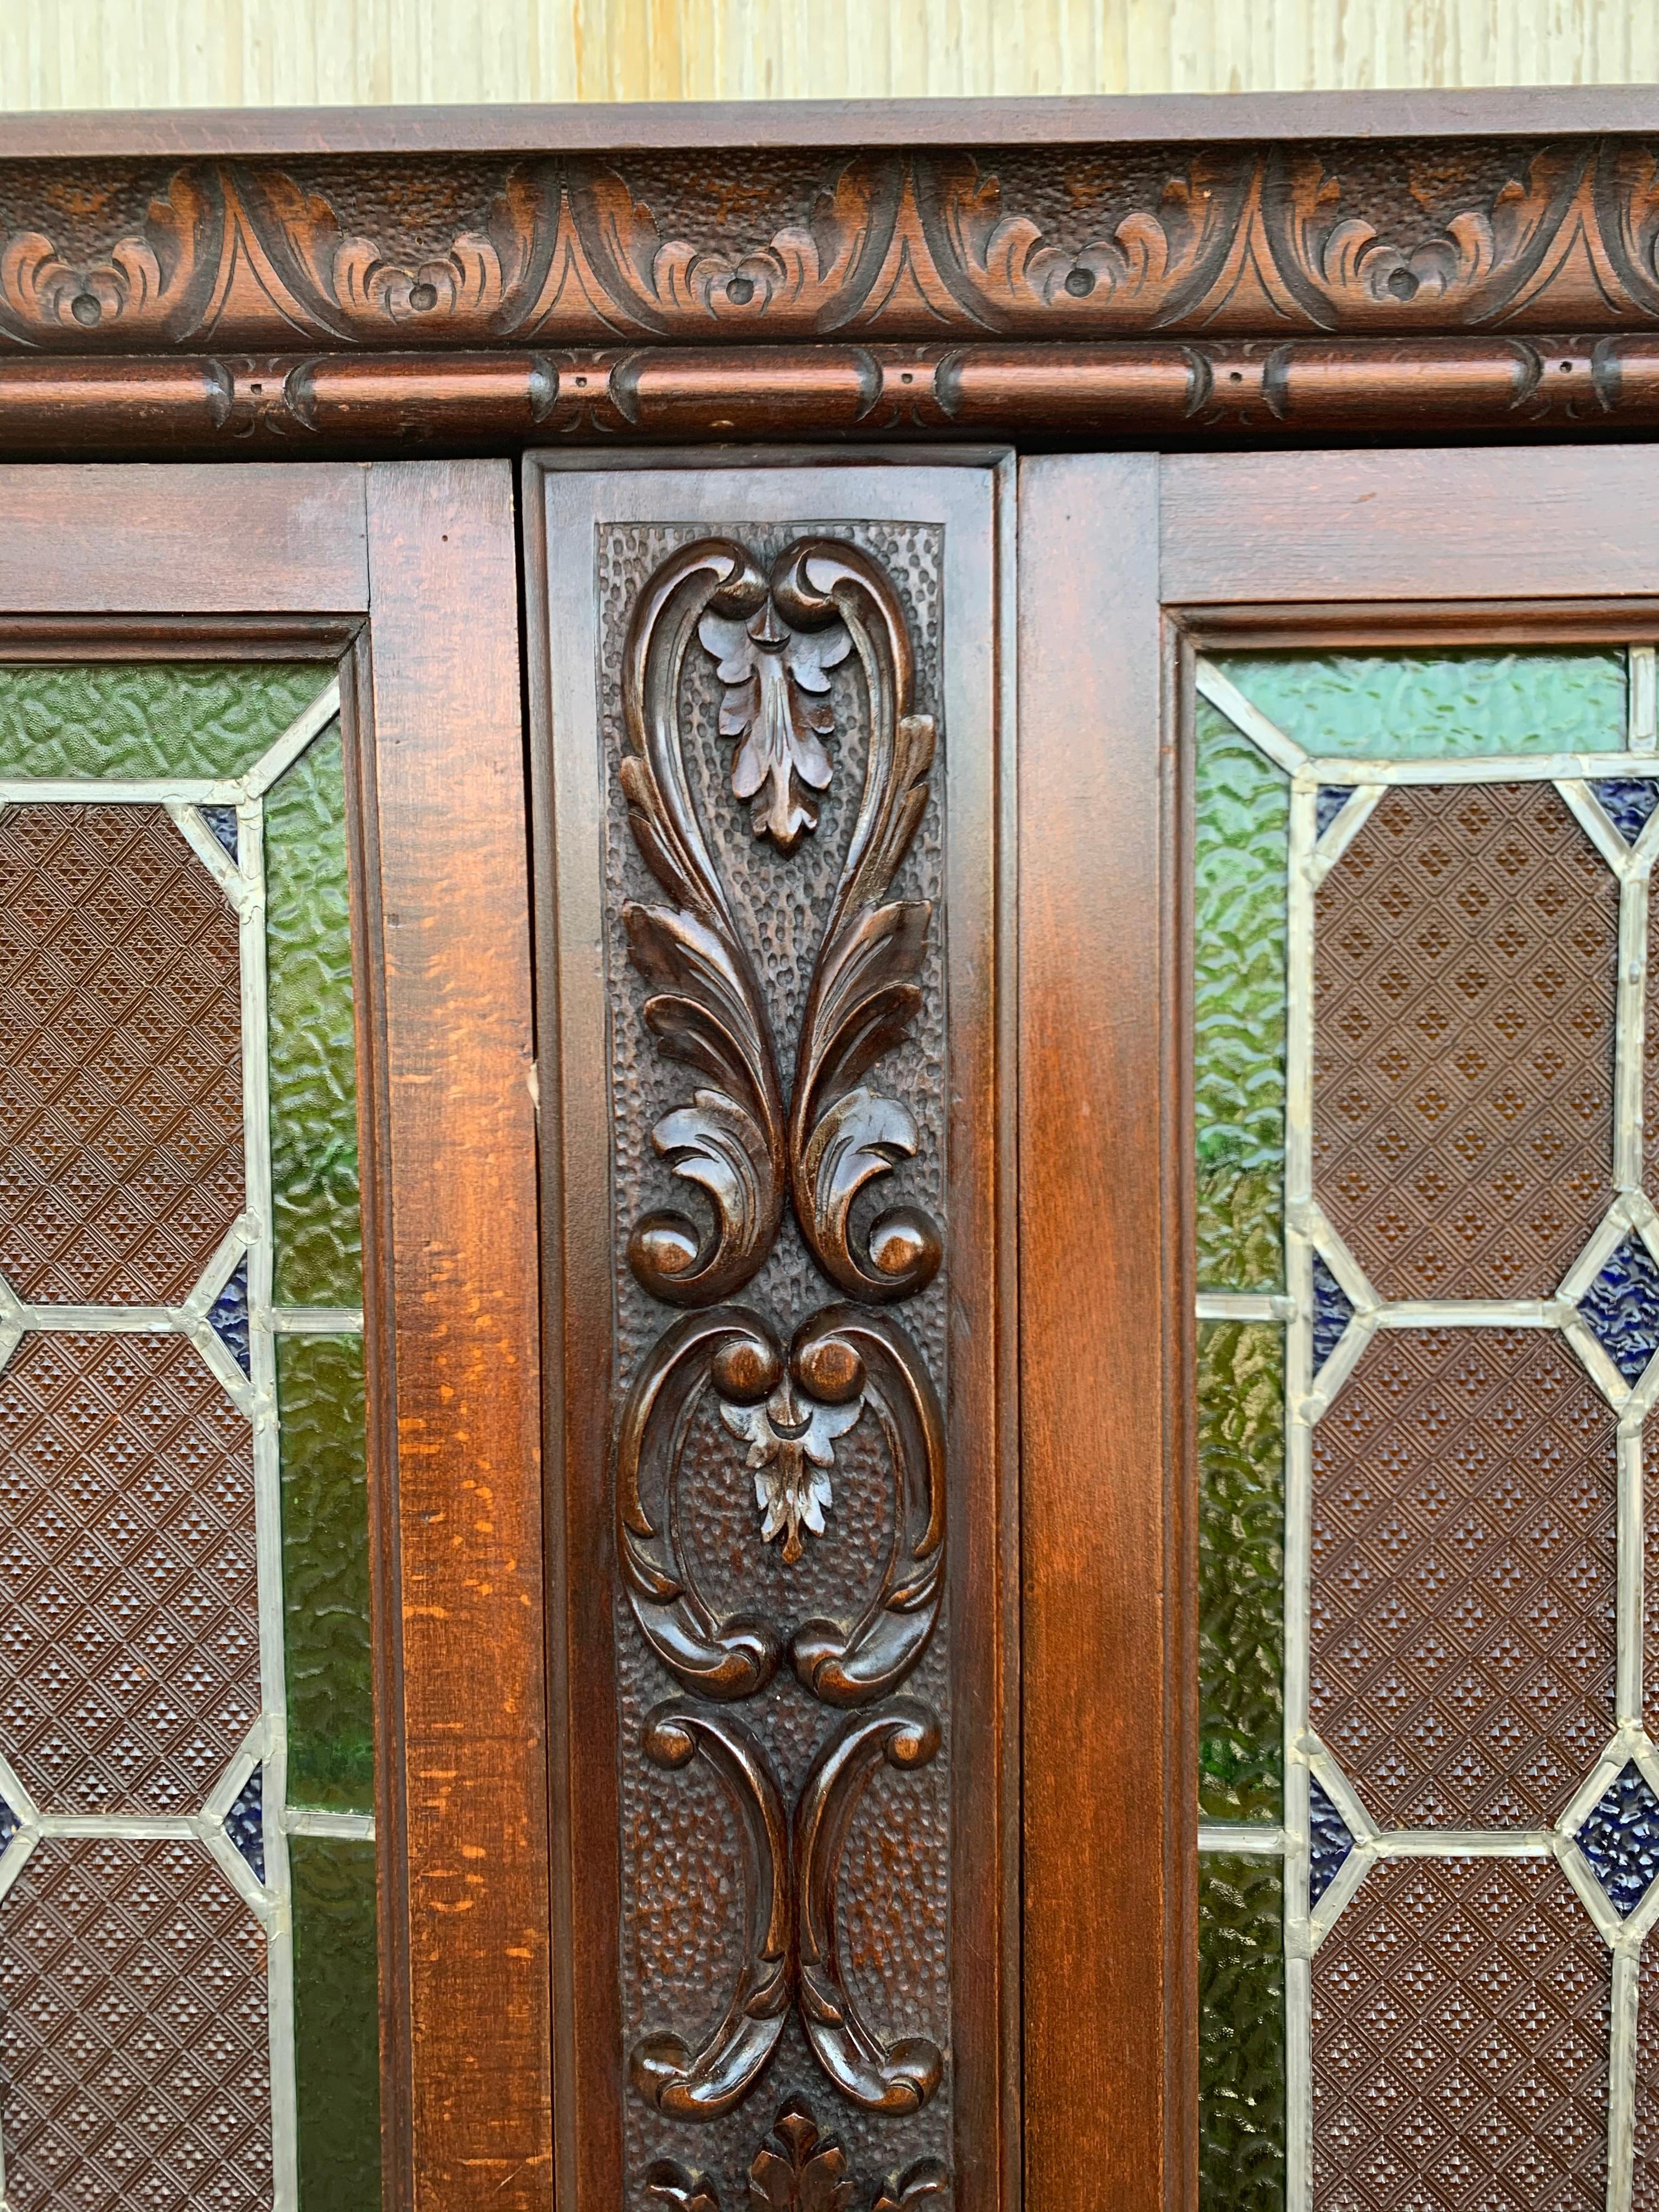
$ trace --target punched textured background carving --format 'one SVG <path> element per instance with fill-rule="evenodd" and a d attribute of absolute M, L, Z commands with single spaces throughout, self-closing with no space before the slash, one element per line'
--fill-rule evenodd
<path fill-rule="evenodd" d="M 1397 788 L 1386 796 L 1316 893 L 1315 1192 L 1386 1298 L 1551 1296 L 1611 1200 L 1613 1060 L 1618 899 L 1616 881 L 1550 786 Z"/>
<path fill-rule="evenodd" d="M 7 1628 L 0 1644 L 0 1743 L 45 1810 L 168 1814 L 198 1809 L 260 1710 L 254 1504 L 249 1426 L 190 1343 L 178 1336 L 36 1334 L 27 1336 L 0 1376 L 0 1593 Z"/>
<path fill-rule="evenodd" d="M 264 1938 L 257 1923 L 202 1847 L 189 1841 L 56 1838 L 38 1847 L 0 1907 L 0 2125 L 3 2125 L 8 2203 L 27 2212 L 264 2212 L 270 2203 L 270 2094 Z"/>
<path fill-rule="evenodd" d="M 213 879 L 160 807 L 9 807 L 0 817 L 0 1271 L 26 1298 L 76 1303 L 175 1304 L 185 1297 L 244 1204 L 237 925 Z"/>
<path fill-rule="evenodd" d="M 1644 1946 L 1640 1965 L 1635 2060 L 1634 2143 L 1632 2212 L 1659 2212 L 1659 1950 L 1650 1944 Z"/>
<path fill-rule="evenodd" d="M 1547 1825 L 1559 1815 L 1612 1732 L 1614 1674 L 1614 1418 L 1565 1343 L 1552 1332 L 1485 1329 L 1382 1332 L 1314 1432 L 1310 1714 L 1374 1819 L 1386 1826 L 1522 1826 Z"/>
<path fill-rule="evenodd" d="M 1408 2205 L 1426 2212 L 1600 2212 L 1606 2197 L 1610 1954 L 1553 1861 L 1459 1859 L 1396 1861 L 1376 1865 L 1312 1961 L 1316 2203 L 1325 2212 L 1373 2212 Z"/>
<path fill-rule="evenodd" d="M 669 551 L 696 537 L 735 535 L 768 567 L 787 540 L 817 534 L 851 539 L 882 561 L 900 590 L 917 649 L 919 712 L 937 713 L 941 541 L 932 526 L 796 522 L 785 528 L 732 527 L 713 516 L 706 526 L 602 529 L 597 546 L 603 632 L 598 686 L 609 779 L 605 855 L 612 1062 L 612 1218 L 622 1224 L 687 1198 L 652 1149 L 651 1128 L 693 1089 L 695 1076 L 659 1054 L 639 1015 L 647 988 L 629 963 L 619 916 L 624 901 L 662 896 L 636 853 L 614 772 L 622 750 L 619 652 L 635 592 Z M 641 1723 L 676 1685 L 652 1656 L 620 1595 L 617 1619 L 623 1893 L 629 1900 L 621 1941 L 623 2043 L 664 2027 L 689 2037 L 714 2024 L 732 1987 L 741 1921 L 737 1822 L 704 1764 L 664 1773 L 640 1753 Z M 949 1878 L 948 1618 L 942 1618 L 931 1648 L 903 1689 L 945 1717 L 945 1743 L 931 1764 L 914 1775 L 878 1771 L 853 1819 L 840 1885 L 841 1934 L 849 1984 L 884 2035 L 925 2033 L 948 2049 L 950 2019 L 945 1905 Z M 748 807 L 730 792 L 732 742 L 717 733 L 721 689 L 708 655 L 695 645 L 686 656 L 681 694 L 690 790 L 766 994 L 781 1068 L 791 1069 L 801 1006 L 857 806 L 865 765 L 865 714 L 856 663 L 832 672 L 834 775 L 817 830 L 786 858 L 754 833 Z M 877 1586 L 893 1532 L 891 1475 L 878 1423 L 868 1414 L 835 1443 L 834 1506 L 797 1567 L 783 1567 L 779 1543 L 764 1543 L 745 1453 L 705 1400 L 690 1416 L 680 1490 L 681 1554 L 714 1606 L 742 1603 L 784 1621 L 848 1616 Z M 843 2144 L 860 2191 L 921 2156 L 951 2158 L 951 2076 L 917 2115 L 874 2119 L 837 2098 L 792 2014 L 761 2088 L 726 2119 L 692 2125 L 665 2119 L 629 2091 L 623 2100 L 628 2202 L 635 2212 L 655 2212 L 645 2171 L 664 2155 L 709 2173 L 726 2206 L 746 2202 L 748 2168 L 773 2111 L 787 2094 L 804 2095 Z M 911 1110 L 921 1144 L 881 1192 L 944 1217 L 945 1044 L 943 950 L 947 919 L 937 903 L 914 1030 L 871 1079 Z M 763 1741 L 790 1802 L 838 1717 L 800 1692 L 786 1668 L 766 1693 L 731 1709 Z M 811 1262 L 790 1217 L 771 1256 L 739 1296 L 783 1332 L 838 1294 Z M 669 1316 L 633 1279 L 617 1238 L 616 1394 L 620 1397 Z M 941 808 L 935 797 L 895 883 L 894 896 L 943 897 Z M 896 1316 L 921 1346 L 941 1396 L 946 1392 L 944 1274 Z M 933 788 L 943 783 L 944 732 Z"/>

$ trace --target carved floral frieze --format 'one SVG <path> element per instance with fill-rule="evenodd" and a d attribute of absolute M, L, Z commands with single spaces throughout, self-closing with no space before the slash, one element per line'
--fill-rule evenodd
<path fill-rule="evenodd" d="M 1018 161 L 961 152 L 826 154 L 816 192 L 790 194 L 756 181 L 750 239 L 660 218 L 642 189 L 605 164 L 550 159 L 492 172 L 445 234 L 408 214 L 406 182 L 363 165 L 346 215 L 304 175 L 264 163 L 199 162 L 166 178 L 137 226 L 95 245 L 59 215 L 47 163 L 9 171 L 9 225 L 0 241 L 0 349 L 158 351 L 203 348 L 572 346 L 651 343 L 949 340 L 996 336 L 1062 340 L 1169 332 L 1249 336 L 1563 327 L 1607 331 L 1659 319 L 1659 160 L 1642 142 L 1610 138 L 1483 151 L 1463 186 L 1444 183 L 1445 150 L 1406 144 L 1371 149 L 1358 178 L 1317 147 L 1170 149 L 1159 178 L 1089 183 L 1089 149 L 1067 155 L 1073 198 L 1090 204 L 1085 221 L 1058 220 Z"/>

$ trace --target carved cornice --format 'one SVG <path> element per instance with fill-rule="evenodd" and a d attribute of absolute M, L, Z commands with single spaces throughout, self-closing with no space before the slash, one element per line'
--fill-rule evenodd
<path fill-rule="evenodd" d="M 1659 326 L 1659 148 L 1623 137 L 1528 144 L 1418 143 L 1211 148 L 637 154 L 621 169 L 595 161 L 319 160 L 308 165 L 204 161 L 169 172 L 134 163 L 0 164 L 0 354 L 514 349 L 1004 341 L 1064 343 L 1179 334 L 1190 337 L 1379 337 L 1569 329 L 1589 335 Z"/>

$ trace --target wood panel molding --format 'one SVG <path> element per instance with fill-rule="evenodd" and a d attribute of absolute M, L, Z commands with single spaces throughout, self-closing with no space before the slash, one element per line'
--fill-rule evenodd
<path fill-rule="evenodd" d="M 1212 440 L 1649 425 L 1659 417 L 1659 143 L 1626 135 L 1242 142 L 1218 129 L 1211 143 L 934 145 L 782 146 L 756 138 L 713 152 L 696 134 L 619 154 L 519 158 L 470 151 L 149 161 L 88 155 L 0 161 L 0 453 L 365 449 L 714 436 L 1112 435 Z"/>

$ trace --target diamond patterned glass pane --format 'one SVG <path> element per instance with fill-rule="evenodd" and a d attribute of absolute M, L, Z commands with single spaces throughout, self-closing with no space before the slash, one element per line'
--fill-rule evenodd
<path fill-rule="evenodd" d="M 1641 1901 L 1659 1868 L 1659 1802 L 1638 1767 L 1628 1764 L 1579 1828 L 1577 1841 L 1602 1887 L 1622 1916 L 1627 1917 Z"/>
<path fill-rule="evenodd" d="M 8 2202 L 21 2212 L 268 2212 L 271 2202 L 270 2078 L 264 1945 L 259 1925 L 200 1843 L 101 1837 L 48 1839 L 38 1844 L 0 1906 L 0 2125 L 3 2130 Z"/>
<path fill-rule="evenodd" d="M 343 772 L 339 727 L 333 726 L 314 742 L 268 794 L 265 810 L 272 1172 L 276 1215 L 277 1303 L 357 1305 L 362 1298 L 356 1062 Z"/>
<path fill-rule="evenodd" d="M 380 2203 L 378 1975 L 374 1846 L 364 1842 L 295 1836 L 289 1845 L 295 1905 L 295 1991 L 300 2114 L 300 2180 L 302 2212 L 368 2212 Z"/>
<path fill-rule="evenodd" d="M 0 811 L 0 1273 L 27 1300 L 167 1304 L 182 1302 L 242 1208 L 244 1189 L 238 929 L 214 879 L 161 807 L 16 805 Z"/>
<path fill-rule="evenodd" d="M 1354 1838 L 1342 1816 L 1316 1778 L 1310 1778 L 1310 1820 L 1311 1835 L 1310 1881 L 1310 1904 L 1316 1904 L 1334 1881 L 1353 1847 Z"/>
<path fill-rule="evenodd" d="M 1315 1191 L 1381 1296 L 1397 1299 L 1550 1297 L 1611 1204 L 1613 1054 L 1619 896 L 1616 880 L 1551 786 L 1395 788 L 1383 798 L 1316 893 Z"/>
<path fill-rule="evenodd" d="M 119 779 L 236 776 L 252 765 L 328 684 L 333 671 L 315 663 L 168 665 L 110 664 L 0 667 L 0 775 L 9 778 Z"/>
<path fill-rule="evenodd" d="M 362 1354 L 357 1339 L 292 1336 L 278 1340 L 285 1621 L 289 1705 L 289 1795 L 293 1802 L 366 1812 L 374 1811 L 373 1705 Z"/>
<path fill-rule="evenodd" d="M 256 1766 L 226 1816 L 225 1826 L 228 1835 L 262 1883 L 265 1879 L 265 1861 L 262 1768 Z"/>
<path fill-rule="evenodd" d="M 1619 1247 L 1579 1302 L 1579 1310 L 1589 1328 L 1627 1382 L 1638 1380 L 1659 1343 L 1659 1267 L 1640 1240 L 1632 1236 Z"/>
<path fill-rule="evenodd" d="M 1315 1431 L 1310 1709 L 1314 1723 L 1373 1817 L 1385 1826 L 1512 1827 L 1548 1825 L 1591 1770 L 1613 1726 L 1614 1417 L 1559 1336 L 1541 1330 L 1385 1331 L 1365 1349 L 1352 1377 Z"/>
<path fill-rule="evenodd" d="M 254 1502 L 249 1427 L 190 1343 L 179 1335 L 30 1334 L 0 1374 L 0 1499 L 4 1513 L 0 1570 L 9 1633 L 0 1640 L 0 1743 L 44 1810 L 171 1814 L 198 1810 L 260 1711 Z"/>
<path fill-rule="evenodd" d="M 1206 2212 L 1281 2212 L 1285 2199 L 1285 2069 L 1281 1872 L 1275 1861 L 1220 1854 L 1201 1862 L 1199 1887 L 1200 2203 Z"/>
<path fill-rule="evenodd" d="M 1353 1308 L 1328 1266 L 1316 1252 L 1311 1258 L 1314 1304 L 1312 1335 L 1314 1370 L 1316 1375 L 1336 1349 L 1352 1315 Z"/>
<path fill-rule="evenodd" d="M 1659 801 L 1659 781 L 1650 778 L 1600 780 L 1590 787 L 1626 842 L 1633 846 Z"/>
<path fill-rule="evenodd" d="M 1197 811 L 1194 852 L 1194 998 L 1199 1280 L 1207 1289 L 1242 1291 L 1277 1288 L 1282 1280 L 1288 780 L 1202 701 L 1197 709 Z"/>
<path fill-rule="evenodd" d="M 1312 1981 L 1316 2204 L 1451 2212 L 1478 2207 L 1605 2212 L 1610 1954 L 1559 1869 L 1548 1859 L 1396 1860 L 1375 1865 L 1313 1958 Z"/>
<path fill-rule="evenodd" d="M 246 1259 L 239 1262 L 209 1310 L 207 1319 L 246 1376 L 251 1370 L 249 1340 L 250 1318 L 247 1295 L 247 1268 Z"/>
<path fill-rule="evenodd" d="M 1223 672 L 1273 724 L 1313 755 L 1359 758 L 1432 759 L 1622 750 L 1628 720 L 1624 653 L 1600 651 L 1489 655 L 1480 652 L 1365 653 L 1254 653 L 1216 656 Z"/>
<path fill-rule="evenodd" d="M 1222 1322 L 1200 1325 L 1199 1351 L 1200 1813 L 1205 1819 L 1279 1819 L 1280 1807 L 1283 1717 L 1284 1364 L 1282 1329 L 1273 1324 Z"/>

